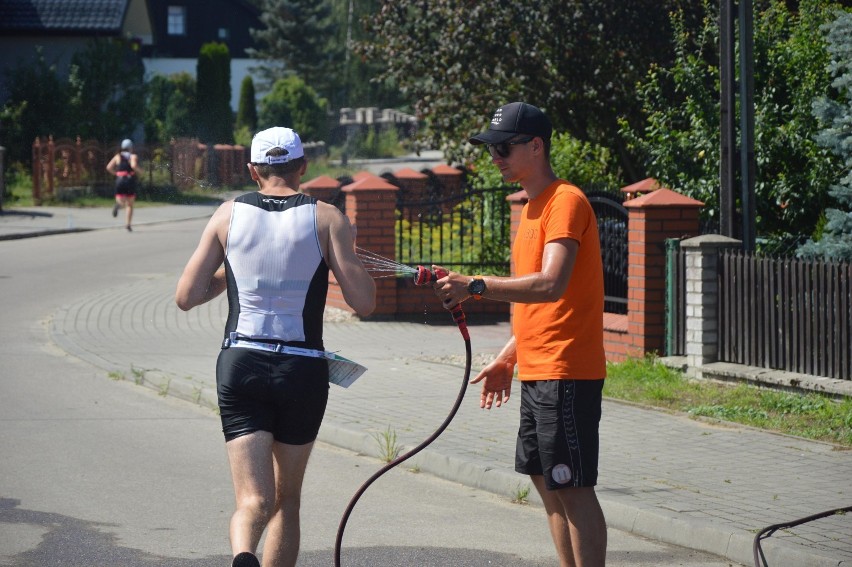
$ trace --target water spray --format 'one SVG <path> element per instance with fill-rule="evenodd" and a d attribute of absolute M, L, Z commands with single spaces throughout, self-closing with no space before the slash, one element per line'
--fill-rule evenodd
<path fill-rule="evenodd" d="M 342 517 L 337 534 L 334 553 L 334 567 L 340 567 L 340 555 L 343 535 L 347 521 L 357 502 L 369 486 L 377 479 L 390 470 L 418 453 L 423 449 L 436 440 L 447 427 L 455 416 L 464 398 L 471 371 L 471 344 L 465 315 L 459 303 L 450 311 L 461 333 L 465 343 L 466 357 L 465 369 L 461 387 L 454 404 L 444 421 L 435 432 L 413 449 L 388 463 L 367 480 L 358 490 L 349 503 Z M 437 269 L 433 272 L 421 265 L 414 268 L 395 263 L 391 265 L 384 262 L 378 262 L 378 258 L 374 255 L 368 259 L 382 264 L 383 270 L 375 271 L 386 271 L 390 268 L 397 272 L 414 273 L 414 283 L 418 286 L 423 286 L 431 284 L 448 275 L 445 270 Z M 364 259 L 366 255 L 359 252 L 359 256 Z"/>

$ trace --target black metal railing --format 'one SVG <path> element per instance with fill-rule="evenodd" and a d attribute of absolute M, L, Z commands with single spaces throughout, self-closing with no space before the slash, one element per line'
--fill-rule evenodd
<path fill-rule="evenodd" d="M 423 265 L 438 264 L 450 269 L 479 273 L 505 275 L 509 274 L 510 254 L 510 206 L 505 197 L 518 190 L 509 188 L 470 190 L 450 196 L 441 196 L 436 190 L 429 191 L 426 199 L 407 201 L 402 191 L 397 204 L 396 233 L 396 262 L 408 265 Z"/>
<path fill-rule="evenodd" d="M 605 312 L 619 314 L 627 314 L 628 237 L 627 229 L 628 223 L 628 213 L 626 208 L 622 205 L 623 197 L 620 193 L 594 191 L 587 194 L 597 219 L 604 275 L 605 301 Z"/>
<path fill-rule="evenodd" d="M 428 265 L 434 263 L 452 269 L 501 275 L 510 273 L 511 207 L 505 198 L 518 190 L 510 187 L 470 190 L 447 196 L 441 194 L 442 188 L 437 184 L 429 183 L 425 199 L 407 200 L 402 190 L 397 205 L 396 234 L 396 261 L 408 265 Z M 597 218 L 604 275 L 605 297 L 605 311 L 618 314 L 627 313 L 627 267 L 628 257 L 627 234 L 627 210 L 622 204 L 623 197 L 620 193 L 593 191 L 587 194 Z"/>

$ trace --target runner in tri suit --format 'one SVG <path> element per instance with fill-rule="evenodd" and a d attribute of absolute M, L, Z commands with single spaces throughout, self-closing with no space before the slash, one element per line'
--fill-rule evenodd
<path fill-rule="evenodd" d="M 208 224 L 179 281 L 176 293 L 176 304 L 184 311 L 210 300 L 227 290 L 229 311 L 222 348 L 216 365 L 218 401 L 236 496 L 236 510 L 231 519 L 230 535 L 235 567 L 260 566 L 254 554 L 264 529 L 268 529 L 262 555 L 266 565 L 295 566 L 300 546 L 299 507 L 304 472 L 323 417 L 328 396 L 328 366 L 325 358 L 315 356 L 323 351 L 322 326 L 330 269 L 334 275 L 347 302 L 359 316 L 369 315 L 375 307 L 375 284 L 355 254 L 353 231 L 346 216 L 333 206 L 297 192 L 307 164 L 298 134 L 287 128 L 276 127 L 258 133 L 252 141 L 249 170 L 260 189 L 220 205 Z"/>
<path fill-rule="evenodd" d="M 126 231 L 132 231 L 131 224 L 136 194 L 137 182 L 136 173 L 138 166 L 138 156 L 133 151 L 133 142 L 129 139 L 124 139 L 121 145 L 121 151 L 114 156 L 106 166 L 107 171 L 111 174 L 116 176 L 115 191 L 115 204 L 112 211 L 112 216 L 117 217 L 119 208 L 124 207 L 126 211 Z"/>

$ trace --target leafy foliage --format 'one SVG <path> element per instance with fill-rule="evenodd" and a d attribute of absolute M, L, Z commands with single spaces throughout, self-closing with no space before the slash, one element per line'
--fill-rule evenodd
<path fill-rule="evenodd" d="M 323 139 L 327 128 L 326 111 L 328 101 L 318 96 L 316 92 L 301 79 L 295 76 L 291 76 L 276 81 L 270 93 L 260 101 L 259 121 L 261 129 L 276 126 L 287 126 L 298 132 L 303 141 L 315 141 Z"/>
<path fill-rule="evenodd" d="M 251 76 L 246 76 L 241 83 L 240 97 L 235 127 L 239 129 L 244 127 L 251 131 L 255 131 L 257 127 L 258 118 L 257 114 L 255 89 L 253 80 Z"/>
<path fill-rule="evenodd" d="M 223 43 L 212 42 L 202 45 L 197 62 L 197 81 L 196 104 L 197 135 L 202 141 L 218 143 L 230 143 L 233 138 L 233 116 L 230 105 L 231 88 L 230 83 L 230 55 L 228 47 Z"/>
<path fill-rule="evenodd" d="M 196 80 L 188 73 L 182 72 L 167 77 L 160 75 L 156 75 L 149 81 L 146 96 L 145 123 L 145 135 L 148 142 L 155 142 L 165 146 L 173 138 L 183 137 L 195 135 L 195 108 Z"/>
<path fill-rule="evenodd" d="M 629 147 L 643 159 L 649 174 L 664 184 L 703 202 L 707 205 L 704 210 L 712 216 L 717 214 L 718 206 L 719 138 L 719 78 L 717 45 L 719 40 L 717 19 L 711 1 L 703 0 L 705 16 L 699 29 L 688 29 L 681 12 L 673 13 L 672 20 L 675 37 L 675 62 L 670 68 L 652 64 L 644 80 L 637 88 L 637 98 L 643 103 L 644 119 L 641 131 L 634 130 L 628 121 L 623 118 L 621 134 L 628 141 Z"/>
<path fill-rule="evenodd" d="M 817 139 L 820 144 L 841 158 L 843 162 L 842 176 L 830 189 L 829 193 L 836 201 L 840 208 L 828 208 L 825 213 L 826 222 L 820 239 L 806 243 L 799 251 L 799 256 L 812 257 L 822 256 L 833 259 L 852 260 L 852 98 L 852 12 L 835 12 L 836 19 L 824 28 L 828 33 L 827 38 L 832 59 L 829 68 L 834 78 L 832 86 L 839 90 L 844 99 L 842 103 L 823 96 L 814 102 L 814 113 L 822 127 Z"/>
<path fill-rule="evenodd" d="M 261 47 L 252 51 L 253 56 L 264 61 L 258 70 L 266 89 L 277 80 L 290 75 L 297 75 L 329 102 L 331 108 L 367 106 L 402 107 L 405 103 L 393 81 L 376 80 L 382 69 L 382 62 L 367 60 L 353 52 L 352 44 L 368 36 L 364 22 L 371 21 L 381 2 L 376 0 L 259 0 L 262 10 L 261 20 L 265 28 L 251 31 L 254 39 Z"/>
<path fill-rule="evenodd" d="M 30 163 L 31 159 L 31 147 L 36 136 L 53 135 L 57 137 L 65 134 L 67 126 L 67 90 L 57 77 L 55 66 L 47 63 L 40 48 L 34 61 L 23 63 L 14 69 L 8 72 L 6 84 L 8 91 L 8 99 L 0 111 L 1 140 L 8 152 L 6 158 L 9 163 L 18 162 Z"/>
<path fill-rule="evenodd" d="M 602 186 L 616 188 L 620 186 L 620 177 L 612 172 L 618 170 L 608 149 L 578 140 L 566 133 L 553 134 L 551 146 L 551 164 L 556 175 L 582 188 Z M 505 184 L 499 171 L 492 163 L 491 157 L 486 149 L 472 158 L 470 183 L 476 188 L 488 188 L 499 187 Z"/>
<path fill-rule="evenodd" d="M 449 160 L 460 160 L 465 154 L 464 140 L 480 128 L 482 122 L 498 105 L 514 100 L 525 100 L 542 108 L 550 115 L 557 131 L 565 131 L 579 139 L 607 147 L 631 176 L 640 168 L 626 151 L 618 135 L 617 116 L 624 115 L 632 122 L 640 110 L 634 92 L 634 86 L 652 62 L 666 63 L 670 56 L 668 11 L 682 2 L 638 0 L 628 3 L 617 1 L 542 0 L 502 3 L 497 10 L 489 3 L 442 0 L 387 0 L 368 24 L 368 38 L 357 46 L 367 59 L 382 61 L 387 70 L 379 77 L 397 84 L 404 96 L 413 101 L 415 112 L 428 126 L 421 136 L 428 145 L 447 150 Z M 694 3 L 683 2 L 686 10 Z"/>
<path fill-rule="evenodd" d="M 797 12 L 791 11 L 783 0 L 756 0 L 755 5 L 754 46 L 755 154 L 758 171 L 755 185 L 758 235 L 776 239 L 786 238 L 790 233 L 810 233 L 817 226 L 836 160 L 814 141 L 817 125 L 811 113 L 811 100 L 830 94 L 830 81 L 825 69 L 828 55 L 823 37 L 818 31 L 835 4 L 826 0 L 801 0 Z M 669 186 L 705 203 L 704 213 L 711 217 L 718 215 L 719 129 L 719 89 L 717 4 L 708 0 L 703 1 L 705 15 L 700 30 L 691 30 L 680 13 L 673 14 L 673 26 L 676 31 L 676 61 L 669 69 L 654 65 L 637 91 L 644 108 L 645 124 L 639 131 L 622 119 L 622 132 L 632 149 L 643 157 L 649 174 Z"/>
<path fill-rule="evenodd" d="M 295 74 L 316 90 L 326 93 L 334 68 L 333 63 L 342 51 L 338 42 L 329 42 L 329 38 L 336 35 L 335 21 L 330 20 L 331 8 L 328 0 L 262 0 L 260 18 L 265 28 L 251 31 L 253 38 L 262 48 L 249 51 L 252 56 L 270 63 L 261 69 L 262 75 L 270 84 L 285 76 Z M 283 63 L 283 68 L 275 63 Z"/>
<path fill-rule="evenodd" d="M 144 119 L 144 67 L 138 53 L 138 47 L 136 43 L 123 40 L 96 38 L 89 42 L 84 50 L 73 55 L 68 80 L 70 123 L 75 131 L 67 133 L 102 140 L 112 140 L 128 137 Z"/>
<path fill-rule="evenodd" d="M 7 91 L 8 97 L 0 113 L 3 136 L 2 142 L 8 149 L 9 162 L 31 163 L 31 145 L 37 136 L 52 135 L 56 138 L 78 136 L 103 140 L 114 140 L 130 136 L 144 118 L 144 98 L 143 67 L 134 43 L 122 40 L 96 38 L 87 43 L 84 49 L 72 56 L 67 84 L 61 80 L 55 65 L 46 61 L 41 50 L 37 50 L 34 60 L 25 62 L 8 72 Z"/>

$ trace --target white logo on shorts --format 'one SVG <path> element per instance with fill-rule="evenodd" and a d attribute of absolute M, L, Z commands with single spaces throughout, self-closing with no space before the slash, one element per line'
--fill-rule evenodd
<path fill-rule="evenodd" d="M 572 474 L 570 469 L 566 464 L 560 464 L 553 467 L 551 474 L 554 481 L 559 484 L 566 484 L 570 482 L 572 478 Z"/>

